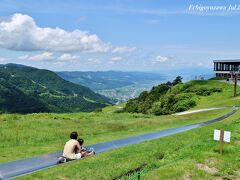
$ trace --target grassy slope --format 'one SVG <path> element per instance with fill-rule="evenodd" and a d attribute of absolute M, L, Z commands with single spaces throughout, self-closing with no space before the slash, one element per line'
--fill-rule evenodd
<path fill-rule="evenodd" d="M 182 179 L 183 176 L 192 176 L 197 179 L 214 177 L 194 167 L 197 162 L 205 163 L 206 159 L 213 158 L 214 163 L 220 164 L 219 171 L 230 165 L 230 168 L 217 175 L 224 176 L 236 175 L 235 169 L 239 168 L 239 158 L 234 158 L 239 150 L 239 135 L 240 121 L 238 117 L 240 112 L 227 120 L 202 128 L 156 140 L 150 141 L 104 153 L 99 155 L 46 170 L 27 176 L 22 178 L 27 179 L 36 178 L 51 179 L 55 178 L 64 179 L 111 179 L 139 166 L 145 162 L 149 165 L 143 170 L 150 170 L 145 177 L 147 179 L 158 179 L 163 177 L 167 179 Z M 52 114 L 11 115 L 0 115 L 0 143 L 1 154 L 0 157 L 0 162 L 8 161 L 21 158 L 54 151 L 61 150 L 64 143 L 67 139 L 69 132 L 73 130 L 78 130 L 85 139 L 88 144 L 105 141 L 122 137 L 159 130 L 214 118 L 226 113 L 230 109 L 226 109 L 186 115 L 177 117 L 173 116 L 158 116 L 137 114 L 97 113 Z M 205 107 L 212 107 L 218 105 L 239 105 L 239 97 L 235 98 L 231 98 L 232 92 L 232 88 L 228 85 L 214 81 L 205 82 L 199 81 L 195 83 L 210 86 L 222 86 L 225 90 L 221 93 L 216 93 L 210 96 L 199 98 L 198 104 L 194 109 Z M 218 143 L 212 141 L 212 132 L 214 128 L 219 128 L 222 127 L 233 132 L 233 143 L 226 144 L 225 155 L 221 161 L 215 160 L 218 154 L 214 151 L 218 149 Z M 159 159 L 164 153 L 164 160 Z M 180 158 L 184 160 L 177 160 Z M 158 168 L 163 165 L 164 167 Z M 226 165 L 222 162 L 226 162 Z"/>
<path fill-rule="evenodd" d="M 197 105 L 191 109 L 197 109 L 210 107 L 223 106 L 236 106 L 240 105 L 240 97 L 233 97 L 233 85 L 222 82 L 220 82 L 216 80 L 211 80 L 207 81 L 194 81 L 186 82 L 192 84 L 196 89 L 205 87 L 207 88 L 212 87 L 221 88 L 222 90 L 222 92 L 214 93 L 209 96 L 199 96 L 195 95 L 195 98 L 197 102 Z M 103 112 L 111 112 L 118 109 L 118 106 L 124 107 L 126 103 L 121 103 L 121 104 L 113 106 L 109 106 L 105 108 L 103 108 Z M 240 93 L 240 87 L 238 87 L 237 92 L 239 95 Z"/>
<path fill-rule="evenodd" d="M 100 154 L 96 156 L 62 165 L 22 177 L 22 179 L 30 179 L 34 178 L 43 179 L 112 179 L 115 177 L 125 173 L 132 169 L 139 167 L 142 164 L 146 163 L 148 165 L 143 169 L 144 175 L 145 173 L 144 179 L 182 179 L 186 178 L 197 179 L 216 179 L 216 177 L 221 177 L 227 179 L 239 178 L 240 158 L 239 159 L 240 143 L 240 117 L 240 111 L 238 113 L 224 121 L 207 126 L 171 136 L 126 147 Z M 212 140 L 213 136 L 213 130 L 222 128 L 232 131 L 232 143 L 224 143 L 224 154 L 222 159 L 218 153 L 219 143 Z M 215 167 L 217 172 L 211 174 L 203 170 L 197 168 L 197 164 L 201 164 L 210 168 Z"/>
<path fill-rule="evenodd" d="M 1 151 L 0 158 L 0 162 L 8 161 L 40 154 L 62 150 L 63 145 L 67 140 L 70 132 L 74 130 L 78 131 L 81 137 L 83 137 L 88 144 L 106 141 L 123 137 L 165 129 L 212 119 L 213 118 L 224 114 L 231 109 L 226 109 L 224 110 L 220 110 L 204 112 L 182 116 L 175 116 L 171 115 L 163 116 L 158 116 L 137 114 L 115 113 L 85 113 L 63 114 L 41 114 L 19 115 L 1 115 L 0 118 L 0 147 Z M 13 157 L 12 154 L 16 154 Z"/>
<path fill-rule="evenodd" d="M 122 103 L 116 105 L 108 106 L 104 108 L 102 108 L 102 112 L 109 113 L 120 110 L 126 105 L 126 102 Z"/>
<path fill-rule="evenodd" d="M 240 105 L 240 97 L 233 98 L 233 85 L 231 85 L 221 82 L 212 80 L 210 81 L 193 81 L 196 87 L 217 87 L 222 88 L 223 91 L 218 93 L 214 93 L 210 96 L 198 96 L 197 106 L 196 106 L 192 109 L 197 109 L 202 108 L 220 106 L 231 106 Z M 240 90 L 238 86 L 237 92 L 240 94 Z"/>
<path fill-rule="evenodd" d="M 188 177 L 192 179 L 233 179 L 240 179 L 240 159 L 239 155 L 240 149 L 240 130 L 239 132 L 240 124 L 240 117 L 239 119 L 240 111 L 237 114 L 227 120 L 223 122 L 218 123 L 199 129 L 191 131 L 191 133 L 185 133 L 181 134 L 183 148 L 180 148 L 177 152 L 173 154 L 173 157 L 169 158 L 169 162 L 165 163 L 159 163 L 159 168 L 156 168 L 145 175 L 145 179 L 158 179 L 157 177 L 161 176 L 162 179 L 170 179 L 180 177 Z M 224 143 L 224 153 L 222 157 L 218 154 L 219 148 L 219 142 L 214 142 L 212 139 L 214 129 L 222 129 L 232 131 L 231 143 Z M 211 168 L 216 168 L 216 173 L 211 173 L 207 172 L 198 167 L 199 164 L 202 164 Z M 194 140 L 190 142 L 190 144 L 186 141 L 190 136 Z M 180 159 L 176 161 L 174 161 L 175 159 Z"/>
<path fill-rule="evenodd" d="M 174 86 L 170 89 L 169 85 L 162 84 L 153 88 L 149 93 L 143 92 L 139 97 L 127 102 L 124 110 L 127 112 L 135 112 L 150 113 L 158 115 L 166 114 L 170 114 L 190 109 L 191 108 L 196 108 L 194 109 L 209 107 L 218 106 L 235 105 L 240 104 L 240 99 L 236 98 L 233 98 L 233 85 L 230 85 L 223 82 L 219 82 L 214 80 L 208 81 L 190 81 L 185 83 L 181 83 Z M 239 89 L 237 93 L 240 93 Z"/>

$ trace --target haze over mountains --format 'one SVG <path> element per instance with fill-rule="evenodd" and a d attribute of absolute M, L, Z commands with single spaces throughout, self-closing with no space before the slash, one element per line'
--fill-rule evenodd
<path fill-rule="evenodd" d="M 94 109 L 104 107 L 110 104 L 105 97 L 95 93 L 93 91 L 86 87 L 69 82 L 61 78 L 55 73 L 51 71 L 38 69 L 36 68 L 13 64 L 7 64 L 5 65 L 0 65 L 0 112 L 13 112 L 20 113 L 43 112 L 66 112 L 89 111 L 93 111 Z"/>
<path fill-rule="evenodd" d="M 159 73 L 141 72 L 133 72 L 111 71 L 98 71 L 94 72 L 90 71 L 86 72 L 76 71 L 70 72 L 72 71 L 64 72 L 58 72 L 57 74 L 64 79 L 72 82 L 86 86 L 98 93 L 111 98 L 113 102 L 122 102 L 126 101 L 131 98 L 138 96 L 141 92 L 145 90 L 149 90 L 152 86 L 156 85 L 166 80 L 165 76 Z"/>
<path fill-rule="evenodd" d="M 157 73 L 137 72 L 132 72 L 112 71 L 95 71 L 97 72 L 89 71 L 84 71 L 86 72 L 78 71 L 65 71 L 61 72 L 56 73 L 61 77 L 72 82 L 86 86 L 96 91 L 100 90 L 111 89 L 119 88 L 130 85 L 149 81 L 156 81 L 163 80 L 166 78 L 161 74 Z"/>
<path fill-rule="evenodd" d="M 210 78 L 213 75 L 211 74 L 212 70 L 210 69 L 202 68 L 198 68 L 184 69 L 179 69 L 170 71 L 166 70 L 162 70 L 158 72 L 134 72 L 112 71 L 68 71 L 57 72 L 58 75 L 64 79 L 72 82 L 78 84 L 86 86 L 96 92 L 112 99 L 113 102 L 123 102 L 135 97 L 139 96 L 141 92 L 150 90 L 152 87 L 167 81 L 172 80 L 177 76 L 180 75 L 184 78 L 183 81 L 193 80 L 200 75 L 206 79 Z"/>

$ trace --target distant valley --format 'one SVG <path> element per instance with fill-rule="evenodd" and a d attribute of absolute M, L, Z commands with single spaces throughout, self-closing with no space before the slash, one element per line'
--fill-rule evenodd
<path fill-rule="evenodd" d="M 166 81 L 167 77 L 163 75 L 158 73 L 142 72 L 132 72 L 112 71 L 82 72 L 80 71 L 68 72 L 57 72 L 58 75 L 64 79 L 72 82 L 78 84 L 86 86 L 96 92 L 112 99 L 112 102 L 122 102 L 138 96 L 142 91 L 150 90 L 154 86 Z"/>
<path fill-rule="evenodd" d="M 205 79 L 212 77 L 212 69 L 200 68 L 188 68 L 184 69 L 179 69 L 171 72 L 164 70 L 160 72 L 133 72 L 111 71 L 67 71 L 57 72 L 58 75 L 64 79 L 74 83 L 86 86 L 94 91 L 111 99 L 109 100 L 114 103 L 120 103 L 139 96 L 141 92 L 151 90 L 151 88 L 165 82 L 173 80 L 176 76 L 181 75 L 184 82 L 195 79 L 203 77 Z"/>

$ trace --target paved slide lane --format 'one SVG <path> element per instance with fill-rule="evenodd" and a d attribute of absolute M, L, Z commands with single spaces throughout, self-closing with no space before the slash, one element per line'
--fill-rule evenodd
<path fill-rule="evenodd" d="M 230 108 L 234 108 L 232 106 L 221 106 L 223 107 L 218 107 L 206 108 L 195 110 L 191 110 L 178 113 L 175 114 L 173 114 L 178 116 L 183 115 L 190 114 L 200 112 L 210 111 L 215 110 L 223 109 Z M 239 108 L 237 107 L 236 107 L 235 108 Z"/>
<path fill-rule="evenodd" d="M 168 129 L 150 133 L 135 136 L 131 136 L 129 137 L 111 141 L 90 145 L 91 148 L 92 146 L 95 150 L 96 154 L 104 152 L 118 148 L 130 145 L 139 143 L 144 141 L 151 140 L 171 135 L 186 131 L 200 127 L 217 122 L 223 120 L 232 115 L 236 112 L 235 108 L 234 110 L 222 116 L 209 121 L 192 124 L 175 128 Z M 53 153 L 45 155 L 29 158 L 0 164 L 0 179 L 10 179 L 15 177 L 24 175 L 47 168 L 58 165 L 58 157 L 63 154 L 61 153 L 63 152 L 55 152 L 57 153 Z"/>

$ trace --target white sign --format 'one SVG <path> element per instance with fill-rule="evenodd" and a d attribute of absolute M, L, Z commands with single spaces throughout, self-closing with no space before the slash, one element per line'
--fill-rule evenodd
<path fill-rule="evenodd" d="M 229 131 L 224 131 L 223 140 L 225 142 L 230 142 L 231 134 L 231 132 Z M 219 141 L 220 141 L 220 130 L 214 130 L 214 140 Z"/>
<path fill-rule="evenodd" d="M 224 142 L 230 142 L 231 134 L 231 132 L 229 131 L 224 131 Z"/>
<path fill-rule="evenodd" d="M 214 130 L 214 140 L 219 141 L 220 141 L 220 130 Z"/>

